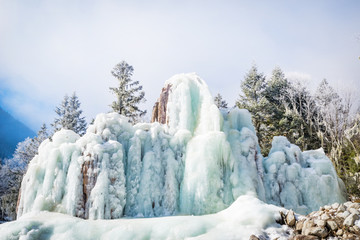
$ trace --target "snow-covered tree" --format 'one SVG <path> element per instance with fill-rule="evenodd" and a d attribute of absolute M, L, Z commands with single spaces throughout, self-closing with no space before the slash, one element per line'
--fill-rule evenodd
<path fill-rule="evenodd" d="M 11 167 L 15 169 L 18 169 L 23 175 L 25 172 L 28 164 L 38 153 L 38 149 L 40 145 L 43 141 L 49 137 L 49 135 L 47 129 L 46 124 L 43 124 L 37 134 L 38 135 L 33 138 L 27 138 L 23 141 L 18 143 L 15 151 L 11 160 Z"/>
<path fill-rule="evenodd" d="M 263 106 L 262 110 L 264 113 L 264 119 L 263 124 L 266 126 L 263 130 L 263 134 L 262 153 L 267 155 L 270 150 L 272 140 L 274 136 L 287 136 L 288 128 L 288 122 L 285 115 L 285 108 L 283 103 L 286 99 L 286 93 L 290 85 L 284 74 L 280 68 L 276 67 L 272 72 L 270 79 L 266 81 L 266 85 L 263 94 L 267 101 L 267 104 Z"/>
<path fill-rule="evenodd" d="M 51 124 L 54 128 L 55 131 L 58 131 L 63 128 L 69 130 L 71 130 L 81 135 L 85 134 L 86 130 L 87 123 L 86 122 L 85 117 L 82 117 L 82 111 L 80 108 L 80 102 L 75 92 L 74 91 L 73 95 L 69 98 L 68 95 L 65 95 L 63 100 L 60 106 L 56 107 L 55 111 L 58 116 L 59 117 L 55 119 L 53 124 Z"/>
<path fill-rule="evenodd" d="M 41 128 L 37 134 L 34 138 L 27 138 L 23 141 L 18 143 L 12 159 L 7 159 L 0 167 L 0 180 L 1 178 L 0 187 L 0 219 L 7 220 L 14 220 L 16 217 L 16 208 L 18 196 L 22 178 L 26 171 L 28 163 L 38 154 L 38 149 L 40 145 L 43 141 L 49 137 L 46 126 L 44 123 Z"/>
<path fill-rule="evenodd" d="M 114 67 L 111 72 L 114 77 L 118 79 L 118 87 L 110 87 L 110 90 L 117 96 L 117 100 L 113 102 L 111 106 L 113 111 L 128 117 L 133 122 L 137 122 L 138 118 L 144 116 L 146 112 L 139 109 L 138 104 L 145 101 L 145 93 L 142 89 L 142 85 L 139 85 L 139 81 L 132 81 L 133 70 L 134 71 L 133 67 L 124 61 L 122 61 Z"/>
<path fill-rule="evenodd" d="M 221 95 L 220 94 L 219 92 L 214 98 L 214 102 L 216 106 L 220 109 L 227 109 L 228 107 L 228 105 L 226 101 L 224 100 L 223 99 Z"/>
<path fill-rule="evenodd" d="M 248 110 L 252 114 L 252 118 L 259 140 L 260 145 L 263 146 L 262 128 L 264 125 L 264 114 L 263 109 L 268 103 L 264 96 L 265 84 L 265 77 L 263 73 L 259 73 L 256 65 L 253 65 L 249 72 L 246 74 L 245 78 L 241 83 L 241 88 L 242 92 L 239 96 L 239 98 L 235 105 L 240 108 L 244 108 Z"/>

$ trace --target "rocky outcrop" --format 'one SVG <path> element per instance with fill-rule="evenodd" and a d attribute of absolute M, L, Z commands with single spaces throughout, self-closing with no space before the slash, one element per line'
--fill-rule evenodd
<path fill-rule="evenodd" d="M 153 108 L 151 122 L 158 122 L 164 124 L 168 123 L 167 122 L 167 118 L 166 113 L 167 105 L 169 94 L 171 90 L 171 84 L 169 84 L 164 87 L 163 87 L 159 98 L 156 103 L 155 103 Z"/>
<path fill-rule="evenodd" d="M 317 211 L 312 212 L 306 216 L 298 216 L 294 219 L 294 214 L 291 210 L 286 213 L 288 214 L 281 213 L 281 220 L 279 221 L 294 229 L 293 234 L 290 239 L 325 239 L 329 238 L 352 239 L 360 239 L 360 229 L 359 225 L 356 221 L 360 219 L 360 203 L 352 202 L 349 201 L 343 204 L 336 203 L 322 207 Z"/>
<path fill-rule="evenodd" d="M 85 211 L 84 212 L 80 211 L 80 215 L 76 217 L 89 218 L 89 207 L 87 206 L 90 195 L 96 183 L 98 172 L 97 174 L 98 166 L 98 162 L 96 157 L 94 158 L 89 154 L 88 154 L 85 159 L 87 160 L 83 162 L 82 168 L 83 188 L 83 198 L 80 204 Z"/>

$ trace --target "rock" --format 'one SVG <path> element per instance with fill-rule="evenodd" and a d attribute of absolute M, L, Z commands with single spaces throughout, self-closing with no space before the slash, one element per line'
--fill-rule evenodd
<path fill-rule="evenodd" d="M 353 203 L 350 201 L 346 202 L 345 201 L 344 206 L 347 208 Z"/>
<path fill-rule="evenodd" d="M 326 225 L 326 221 L 318 219 L 317 219 L 315 221 L 314 219 L 314 223 L 318 226 L 321 227 L 325 227 Z"/>
<path fill-rule="evenodd" d="M 335 221 L 338 227 L 338 228 L 342 228 L 343 227 L 343 223 L 344 219 L 340 217 L 337 216 L 333 219 L 331 219 Z"/>
<path fill-rule="evenodd" d="M 326 225 L 330 230 L 335 231 L 339 228 L 338 227 L 335 221 L 333 220 L 328 220 L 326 223 Z"/>
<path fill-rule="evenodd" d="M 353 226 L 353 227 L 356 232 L 360 232 L 360 227 L 359 227 L 356 225 Z"/>
<path fill-rule="evenodd" d="M 359 219 L 359 216 L 355 214 L 351 214 L 347 217 L 346 218 L 343 223 L 344 226 L 353 226 L 355 221 Z"/>
<path fill-rule="evenodd" d="M 88 214 L 89 210 L 86 206 L 87 201 L 90 197 L 91 192 L 95 185 L 97 180 L 97 171 L 95 171 L 97 164 L 97 157 L 91 156 L 91 154 L 88 154 L 82 166 L 83 184 L 82 189 L 83 187 L 83 198 L 81 202 L 81 205 L 85 212 L 81 212 L 80 215 L 76 214 L 76 217 L 87 218 L 88 218 Z"/>
<path fill-rule="evenodd" d="M 309 231 L 310 228 L 314 226 L 314 221 L 311 219 L 306 219 L 303 224 L 302 230 L 301 233 L 303 235 L 308 235 Z"/>
<path fill-rule="evenodd" d="M 323 238 L 327 237 L 329 233 L 328 232 L 325 228 L 319 227 L 312 227 L 310 228 L 309 228 L 307 234 L 305 235 L 312 235 L 317 236 L 321 238 Z"/>
<path fill-rule="evenodd" d="M 356 208 L 350 208 L 347 210 L 351 213 L 349 214 L 355 214 L 359 215 L 360 213 Z"/>
<path fill-rule="evenodd" d="M 343 239 L 352 240 L 354 239 L 354 235 L 350 233 L 345 234 L 343 235 Z"/>
<path fill-rule="evenodd" d="M 316 217 L 320 216 L 321 214 L 321 212 L 317 211 L 319 212 L 313 212 L 312 211 L 311 216 Z"/>
<path fill-rule="evenodd" d="M 336 209 L 338 209 L 340 204 L 339 203 L 335 203 L 331 205 L 332 209 L 338 210 Z"/>
<path fill-rule="evenodd" d="M 319 209 L 319 211 L 324 211 L 325 210 L 323 206 L 322 205 Z"/>
<path fill-rule="evenodd" d="M 280 213 L 280 218 L 275 220 L 277 221 L 276 222 L 281 225 L 287 224 L 286 223 L 286 216 L 282 211 L 278 212 Z"/>
<path fill-rule="evenodd" d="M 152 116 L 151 118 L 151 122 L 158 122 L 164 124 L 166 124 L 168 121 L 166 114 L 168 98 L 169 94 L 171 90 L 171 84 L 169 84 L 163 88 L 162 89 L 160 96 L 158 100 L 155 104 L 153 108 Z"/>
<path fill-rule="evenodd" d="M 336 233 L 337 236 L 342 236 L 344 232 L 342 229 L 339 229 Z"/>
<path fill-rule="evenodd" d="M 330 219 L 330 217 L 328 213 L 325 213 L 321 215 L 321 220 L 326 220 Z"/>
<path fill-rule="evenodd" d="M 286 216 L 286 221 L 287 225 L 291 227 L 295 226 L 296 221 L 294 213 L 292 210 L 289 210 Z"/>
<path fill-rule="evenodd" d="M 358 209 L 360 208 L 360 204 L 358 203 L 351 203 L 349 206 L 349 208 Z"/>
<path fill-rule="evenodd" d="M 350 212 L 346 211 L 345 211 L 342 213 L 338 214 L 338 216 L 345 219 L 346 218 L 350 215 Z"/>
<path fill-rule="evenodd" d="M 338 206 L 337 212 L 342 212 L 346 211 L 346 209 L 344 205 L 342 204 L 340 204 L 339 208 Z"/>
<path fill-rule="evenodd" d="M 295 240 L 317 240 L 318 238 L 318 237 L 310 235 L 297 235 L 292 239 Z"/>
<path fill-rule="evenodd" d="M 325 208 L 324 209 L 326 210 L 330 210 L 331 208 L 331 206 L 327 205 L 323 207 Z"/>
<path fill-rule="evenodd" d="M 251 235 L 249 239 L 250 240 L 260 240 L 257 236 L 253 235 Z"/>
<path fill-rule="evenodd" d="M 296 223 L 295 231 L 299 233 L 301 233 L 303 226 L 305 220 L 301 220 Z"/>
<path fill-rule="evenodd" d="M 349 231 L 354 233 L 355 231 L 356 230 L 352 227 L 349 227 Z"/>

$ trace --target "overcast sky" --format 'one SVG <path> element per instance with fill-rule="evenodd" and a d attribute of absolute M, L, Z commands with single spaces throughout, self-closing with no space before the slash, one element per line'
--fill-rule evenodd
<path fill-rule="evenodd" d="M 150 113 L 153 105 L 159 95 L 164 82 L 173 75 L 178 73 L 197 72 L 207 83 L 213 95 L 220 92 L 228 102 L 233 105 L 240 91 L 240 83 L 251 66 L 256 63 L 260 71 L 269 75 L 275 66 L 280 66 L 289 78 L 305 79 L 314 88 L 324 77 L 336 88 L 350 89 L 360 92 L 360 0 L 335 1 L 201 1 L 87 1 L 83 0 L 63 1 L 30 1 L 0 0 L 0 106 L 36 131 L 43 122 L 48 123 L 52 122 L 55 116 L 54 109 L 62 100 L 64 95 L 76 91 L 88 121 L 98 113 L 111 111 L 109 106 L 114 99 L 109 90 L 109 86 L 116 86 L 116 80 L 109 72 L 120 60 L 125 60 L 134 67 L 134 79 L 140 81 L 146 93 L 147 102 L 143 107 Z"/>

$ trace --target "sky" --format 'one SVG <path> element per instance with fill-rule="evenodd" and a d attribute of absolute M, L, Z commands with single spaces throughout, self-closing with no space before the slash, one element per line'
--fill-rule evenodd
<path fill-rule="evenodd" d="M 325 0 L 226 1 L 147 1 L 143 0 L 125 1 L 102 1 L 68 0 L 40 1 L 0 0 L 0 106 L 34 130 L 38 130 L 42 123 L 51 123 L 56 116 L 54 110 L 61 102 L 65 94 L 71 95 L 75 91 L 80 100 L 83 113 L 89 121 L 99 113 L 112 110 L 109 106 L 115 99 L 108 87 L 115 87 L 117 82 L 110 72 L 117 63 L 124 60 L 134 67 L 133 79 L 138 80 L 143 87 L 147 101 L 141 106 L 148 111 L 148 117 L 165 81 L 175 74 L 195 72 L 206 81 L 213 95 L 220 93 L 230 105 L 234 104 L 240 92 L 240 84 L 248 70 L 255 64 L 262 73 L 269 75 L 277 65 L 283 70 L 288 78 L 305 81 L 312 90 L 325 78 L 339 91 L 352 91 L 356 94 L 360 91 L 360 1 L 354 0 L 340 1 Z"/>

